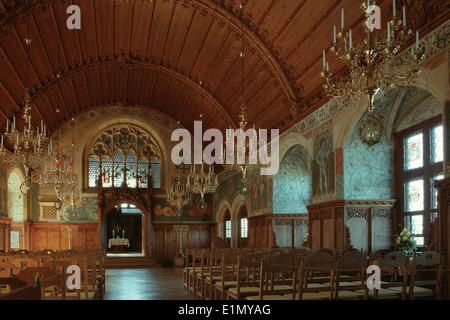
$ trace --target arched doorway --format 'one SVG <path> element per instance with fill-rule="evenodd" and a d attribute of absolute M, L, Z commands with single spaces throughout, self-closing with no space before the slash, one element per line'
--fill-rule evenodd
<path fill-rule="evenodd" d="M 135 213 L 139 213 L 141 218 L 140 227 L 140 234 L 138 231 L 138 237 L 134 236 L 134 247 L 140 247 L 140 252 L 142 255 L 147 257 L 152 256 L 150 237 L 151 225 L 151 214 L 144 206 L 130 199 L 123 199 L 112 202 L 102 210 L 101 215 L 100 233 L 101 237 L 101 247 L 109 253 L 109 240 L 113 237 L 112 230 L 108 230 L 108 217 L 110 214 L 115 215 L 120 208 L 120 216 L 125 208 L 130 209 Z M 126 230 L 122 225 L 122 230 L 125 230 L 125 236 L 132 230 L 130 226 L 127 226 Z M 131 240 L 130 242 L 130 248 L 131 246 Z"/>
<path fill-rule="evenodd" d="M 107 249 L 107 255 L 119 255 L 123 254 L 132 255 L 142 255 L 143 236 L 142 227 L 143 213 L 133 204 L 124 203 L 116 207 L 106 214 L 106 231 L 108 244 Z"/>

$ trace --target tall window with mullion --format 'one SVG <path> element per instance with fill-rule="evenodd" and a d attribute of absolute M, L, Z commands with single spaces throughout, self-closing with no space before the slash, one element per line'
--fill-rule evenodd
<path fill-rule="evenodd" d="M 161 183 L 160 150 L 148 133 L 137 127 L 133 126 L 118 126 L 107 129 L 94 139 L 93 147 L 90 151 L 87 162 L 87 187 L 97 187 L 100 176 L 104 188 L 117 187 L 122 187 L 126 179 L 126 185 L 130 188 L 147 188 L 147 177 L 149 168 L 152 176 L 154 188 L 161 188 Z"/>
<path fill-rule="evenodd" d="M 435 181 L 443 178 L 443 160 L 444 156 L 443 133 L 443 127 L 440 119 L 435 118 L 401 132 L 397 136 L 397 150 L 402 150 L 402 159 L 398 175 L 400 182 L 401 193 L 398 195 L 401 201 L 399 205 L 403 214 L 403 224 L 414 236 L 418 246 L 423 247 L 428 245 L 427 238 L 432 224 L 436 218 L 437 214 L 437 191 L 433 186 Z"/>

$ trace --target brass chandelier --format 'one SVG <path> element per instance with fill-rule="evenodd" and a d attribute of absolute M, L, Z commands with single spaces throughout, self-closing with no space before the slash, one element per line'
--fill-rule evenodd
<path fill-rule="evenodd" d="M 241 145 L 238 140 L 237 148 L 233 148 L 233 154 L 227 154 L 227 148 L 224 151 L 224 156 L 221 157 L 224 169 L 231 172 L 240 171 L 242 176 L 241 181 L 243 185 L 242 193 L 247 193 L 249 186 L 248 174 L 258 168 L 257 160 L 255 164 L 246 161 L 252 159 L 257 159 L 253 153 L 256 152 L 257 146 L 257 140 L 255 146 L 251 145 L 256 142 L 250 138 L 249 140 L 245 139 L 245 143 Z M 241 37 L 241 42 L 242 50 L 240 53 L 241 62 L 242 82 L 241 86 L 242 90 L 242 99 L 240 108 L 241 112 L 239 116 L 239 132 L 241 137 L 245 137 L 248 123 L 246 110 L 245 87 L 245 71 L 244 73 L 245 59 L 244 26 L 244 19 L 242 16 Z M 227 146 L 229 141 L 235 137 L 230 137 L 226 135 Z M 244 10 L 244 4 L 242 2 L 239 9 Z M 243 159 L 244 164 L 238 159 Z M 230 155 L 232 161 L 228 161 Z M 234 140 L 233 145 L 234 147 Z"/>
<path fill-rule="evenodd" d="M 416 31 L 416 43 L 411 50 L 411 54 L 407 54 L 405 59 L 398 58 L 396 55 L 412 35 L 412 30 L 407 27 L 405 6 L 403 9 L 403 16 L 401 20 L 397 17 L 395 0 L 393 4 L 393 17 L 387 24 L 386 32 L 376 31 L 371 18 L 375 3 L 370 0 L 361 4 L 360 8 L 365 14 L 366 20 L 363 24 L 365 39 L 353 39 L 352 29 L 346 29 L 344 23 L 344 9 L 342 9 L 341 20 L 341 30 L 338 34 L 334 25 L 333 44 L 329 50 L 337 59 L 345 63 L 349 70 L 346 74 L 334 75 L 329 69 L 325 49 L 323 53 L 323 71 L 319 74 L 324 80 L 324 90 L 329 96 L 340 99 L 345 104 L 351 99 L 364 103 L 368 102 L 367 114 L 360 128 L 360 137 L 362 142 L 371 147 L 381 141 L 383 127 L 379 117 L 373 112 L 375 99 L 383 99 L 393 90 L 409 86 L 420 73 L 420 64 L 424 57 L 420 50 L 419 43 L 419 33 Z"/>
<path fill-rule="evenodd" d="M 37 127 L 36 133 L 32 127 L 32 118 L 30 113 L 31 109 L 31 98 L 28 89 L 26 89 L 24 101 L 24 109 L 23 118 L 25 122 L 23 130 L 19 130 L 16 125 L 16 117 L 11 123 L 7 120 L 6 132 L 4 132 L 1 138 L 0 161 L 2 164 L 23 166 L 25 173 L 25 178 L 20 188 L 23 193 L 30 190 L 31 176 L 31 170 L 41 168 L 53 155 L 53 151 L 52 142 L 47 135 L 46 127 L 41 121 L 41 128 Z M 13 152 L 7 151 L 3 144 L 7 142 L 15 148 Z"/>
<path fill-rule="evenodd" d="M 196 169 L 196 165 L 192 164 L 190 173 L 187 178 L 187 182 L 186 186 L 188 191 L 193 194 L 200 194 L 200 209 L 206 209 L 207 205 L 205 198 L 205 194 L 212 193 L 216 191 L 219 184 L 218 182 L 218 178 L 214 171 L 214 167 L 211 165 L 209 165 L 209 169 L 205 168 L 203 161 L 198 171 Z"/>
<path fill-rule="evenodd" d="M 178 218 L 182 218 L 182 208 L 190 204 L 192 200 L 191 198 L 191 194 L 188 189 L 187 184 L 183 183 L 182 179 L 179 174 L 176 179 L 176 183 L 171 185 L 171 189 L 167 196 L 167 203 L 171 206 L 176 208 Z"/>

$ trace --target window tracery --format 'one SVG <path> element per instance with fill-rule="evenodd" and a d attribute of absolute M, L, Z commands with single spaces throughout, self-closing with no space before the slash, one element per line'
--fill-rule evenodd
<path fill-rule="evenodd" d="M 161 188 L 160 165 L 161 160 L 159 148 L 154 142 L 150 134 L 143 130 L 135 126 L 129 125 L 122 125 L 110 128 L 104 131 L 95 139 L 89 152 L 87 168 L 88 176 L 88 187 L 97 187 L 99 176 L 101 176 L 103 187 L 107 188 L 114 187 L 121 187 L 125 185 L 130 188 L 147 188 L 147 178 L 149 170 L 152 176 L 153 184 L 154 188 Z"/>

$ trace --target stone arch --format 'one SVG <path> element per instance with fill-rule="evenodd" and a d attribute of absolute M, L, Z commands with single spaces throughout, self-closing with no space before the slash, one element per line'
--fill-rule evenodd
<path fill-rule="evenodd" d="M 80 188 L 86 189 L 87 187 L 85 176 L 86 174 L 87 157 L 86 152 L 95 137 L 107 128 L 115 125 L 128 124 L 137 126 L 150 134 L 154 139 L 161 153 L 161 187 L 160 191 L 162 195 L 170 184 L 170 173 L 173 169 L 173 165 L 170 159 L 171 150 L 169 145 L 163 142 L 170 140 L 170 128 L 164 126 L 154 119 L 147 119 L 140 114 L 145 111 L 135 108 L 140 112 L 134 112 L 133 109 L 126 113 L 120 107 L 115 107 L 117 110 L 116 114 L 110 111 L 112 107 L 95 110 L 92 114 L 82 115 L 74 118 L 75 124 L 75 130 L 83 131 L 83 135 L 77 137 L 75 148 L 74 163 L 80 164 L 74 169 L 79 177 L 82 177 L 82 181 L 79 181 Z M 67 138 L 73 132 L 69 122 L 65 126 L 60 128 L 58 132 L 54 135 L 59 144 L 67 143 Z M 102 115 L 107 113 L 107 117 Z"/>
<path fill-rule="evenodd" d="M 273 214 L 287 214 L 308 213 L 306 206 L 311 203 L 312 187 L 311 156 L 307 150 L 301 145 L 294 145 L 287 152 L 280 164 L 279 172 L 273 176 Z"/>
<path fill-rule="evenodd" d="M 245 206 L 247 212 L 250 217 L 251 208 L 251 204 L 249 198 L 241 194 L 236 196 L 231 207 L 231 246 L 236 248 L 239 244 L 239 221 L 241 209 Z"/>
<path fill-rule="evenodd" d="M 216 236 L 220 238 L 224 237 L 225 231 L 225 227 L 224 220 L 227 213 L 229 213 L 231 218 L 231 205 L 228 200 L 224 200 L 219 204 L 216 217 L 217 228 L 217 232 Z M 227 239 L 222 239 L 225 240 Z"/>

